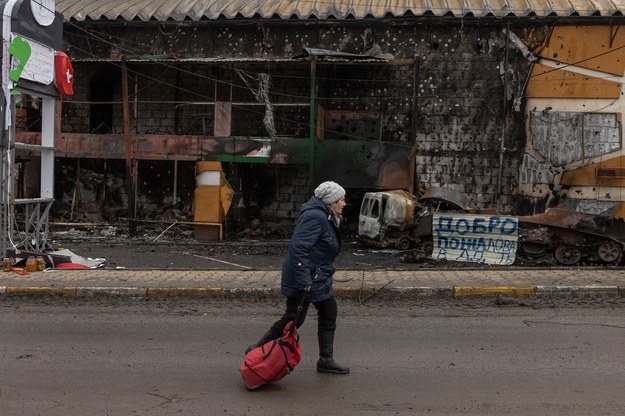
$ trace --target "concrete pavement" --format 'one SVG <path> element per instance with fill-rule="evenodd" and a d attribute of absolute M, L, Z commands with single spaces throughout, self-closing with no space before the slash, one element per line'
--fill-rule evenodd
<path fill-rule="evenodd" d="M 365 300 L 371 297 L 424 297 L 445 299 L 471 297 L 548 297 L 552 296 L 601 297 L 625 297 L 625 269 L 587 268 L 472 268 L 446 269 L 399 270 L 338 270 L 335 276 L 335 289 L 337 296 Z M 279 296 L 280 272 L 275 270 L 151 270 L 97 268 L 78 270 L 52 269 L 21 275 L 14 272 L 0 272 L 0 297 L 39 296 L 54 295 L 79 298 L 91 298 L 103 296 L 122 296 L 151 298 L 174 297 L 209 298 L 228 298 L 245 296 L 260 297 Z"/>

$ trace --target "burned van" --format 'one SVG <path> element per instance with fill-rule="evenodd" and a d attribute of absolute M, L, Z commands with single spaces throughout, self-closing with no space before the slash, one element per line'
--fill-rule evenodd
<path fill-rule="evenodd" d="M 445 211 L 456 211 L 460 212 L 468 210 L 468 198 L 462 193 L 449 189 L 437 187 L 431 187 L 424 194 L 414 195 L 403 190 L 392 190 L 366 193 L 362 202 L 359 217 L 358 235 L 361 242 L 365 244 L 384 248 L 390 246 L 402 250 L 416 248 L 430 254 L 432 250 L 432 218 L 434 212 Z"/>

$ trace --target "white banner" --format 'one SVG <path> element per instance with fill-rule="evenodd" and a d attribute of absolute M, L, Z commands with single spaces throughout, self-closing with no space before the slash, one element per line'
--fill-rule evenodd
<path fill-rule="evenodd" d="M 435 213 L 433 217 L 433 252 L 432 257 L 442 259 L 457 261 L 492 264 L 509 265 L 514 263 L 518 242 L 518 218 L 493 215 L 480 215 L 457 213 Z"/>

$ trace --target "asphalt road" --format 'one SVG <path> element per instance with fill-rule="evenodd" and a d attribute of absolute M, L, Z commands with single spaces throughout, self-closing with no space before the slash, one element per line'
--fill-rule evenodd
<path fill-rule="evenodd" d="M 55 415 L 305 415 L 333 414 L 350 415 L 612 415 L 625 414 L 625 397 L 622 393 L 625 365 L 623 306 L 616 304 L 567 307 L 558 304 L 530 307 L 493 306 L 492 301 L 452 302 L 444 304 L 396 305 L 382 302 L 363 304 L 341 302 L 335 356 L 353 369 L 347 376 L 319 374 L 315 371 L 317 352 L 314 315 L 309 318 L 300 332 L 304 357 L 295 371 L 283 380 L 258 391 L 247 392 L 238 372 L 245 345 L 258 337 L 281 312 L 281 303 L 242 301 L 141 301 L 103 300 L 98 303 L 46 298 L 16 301 L 7 298 L 0 303 L 0 352 L 2 416 Z"/>

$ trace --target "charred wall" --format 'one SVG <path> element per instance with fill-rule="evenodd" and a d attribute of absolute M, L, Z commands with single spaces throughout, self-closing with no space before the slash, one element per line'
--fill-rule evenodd
<path fill-rule="evenodd" d="M 467 193 L 474 207 L 498 206 L 502 212 L 514 212 L 513 195 L 525 140 L 519 99 L 531 64 L 509 40 L 505 26 L 496 24 L 482 25 L 459 20 L 437 23 L 433 20 L 394 19 L 381 21 L 308 22 L 304 21 L 220 21 L 162 25 L 158 24 L 82 22 L 80 31 L 74 25 L 66 27 L 65 42 L 76 71 L 75 96 L 63 102 L 62 131 L 70 133 L 99 133 L 91 115 L 100 106 L 110 111 L 110 133 L 123 132 L 121 73 L 122 59 L 129 70 L 130 126 L 132 134 L 197 135 L 206 143 L 214 139 L 216 150 L 231 137 L 270 138 L 283 142 L 308 143 L 311 87 L 310 82 L 310 57 L 298 58 L 307 47 L 358 54 L 371 53 L 382 60 L 367 62 L 321 60 L 317 66 L 316 105 L 329 116 L 323 129 L 317 131 L 319 181 L 331 177 L 355 190 L 376 189 L 407 183 L 411 161 L 416 159 L 415 176 L 417 189 L 443 185 Z M 242 205 L 261 216 L 281 218 L 297 217 L 298 206 L 308 196 L 310 187 L 306 154 L 290 155 L 283 165 L 255 164 L 225 167 Z M 181 175 L 177 186 L 187 190 L 172 198 L 171 171 L 176 154 L 162 155 L 169 161 L 140 160 L 140 212 L 149 217 L 172 204 L 185 213 L 192 204 L 193 174 Z M 269 74 L 274 133 L 269 131 L 265 120 L 266 106 L 257 97 L 257 73 Z M 223 127 L 214 107 L 219 102 L 233 103 L 226 137 L 215 137 L 216 127 Z M 108 82 L 112 100 L 105 105 L 92 102 L 93 82 Z M 255 196 L 251 196 L 242 177 L 251 175 L 272 186 L 268 192 L 253 185 Z M 59 157 L 57 171 L 74 177 L 76 159 Z M 168 178 L 169 186 L 147 180 L 147 172 Z M 88 212 L 98 213 L 96 192 L 93 201 L 82 200 Z M 61 205 L 71 201 L 71 187 L 62 186 Z M 358 116 L 352 124 L 335 122 L 344 113 Z M 178 172 L 192 172 L 192 160 L 179 165 Z M 113 169 L 109 175 L 124 176 L 124 169 Z M 261 200 L 258 211 L 247 201 Z M 99 173 L 92 180 L 103 181 Z"/>
<path fill-rule="evenodd" d="M 465 192 L 469 197 L 472 205 L 479 207 L 497 206 L 503 212 L 513 211 L 511 194 L 515 188 L 519 161 L 518 156 L 524 145 L 525 137 L 523 130 L 518 128 L 521 116 L 515 107 L 522 96 L 523 83 L 526 78 L 529 64 L 507 41 L 505 32 L 492 28 L 477 28 L 472 31 L 459 31 L 448 33 L 434 33 L 421 47 L 419 113 L 417 120 L 417 171 L 420 184 L 437 184 Z"/>

